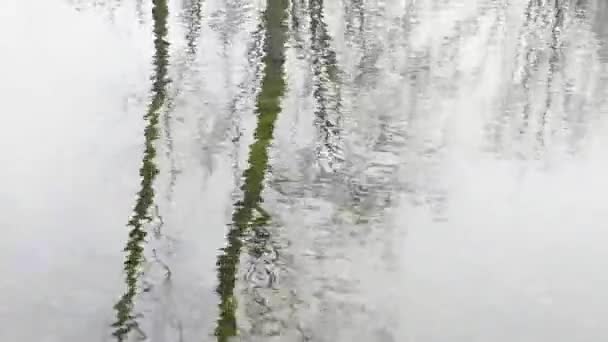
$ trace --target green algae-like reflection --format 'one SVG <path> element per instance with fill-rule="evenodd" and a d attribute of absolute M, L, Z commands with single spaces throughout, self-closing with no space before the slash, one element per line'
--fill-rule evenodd
<path fill-rule="evenodd" d="M 236 203 L 231 225 L 227 237 L 227 244 L 217 261 L 219 283 L 217 289 L 220 298 L 219 311 L 219 317 L 215 333 L 218 341 L 224 342 L 237 335 L 237 323 L 235 313 L 237 304 L 234 294 L 237 270 L 244 234 L 250 229 L 257 231 L 257 226 L 266 224 L 268 219 L 265 215 L 263 220 L 254 218 L 254 211 L 264 212 L 258 208 L 262 202 L 261 195 L 268 162 L 268 148 L 273 138 L 274 125 L 281 109 L 280 102 L 286 87 L 283 70 L 285 58 L 286 23 L 288 4 L 288 0 L 268 0 L 266 9 L 264 13 L 264 20 L 266 27 L 264 69 L 264 74 L 261 91 L 257 98 L 256 110 L 258 119 L 257 126 L 254 134 L 255 142 L 250 146 L 249 167 L 244 173 L 244 183 L 241 189 L 243 193 L 243 199 Z"/>
<path fill-rule="evenodd" d="M 140 169 L 141 185 L 133 213 L 127 225 L 130 229 L 128 241 L 125 248 L 126 258 L 124 265 L 126 276 L 126 291 L 114 307 L 117 315 L 116 322 L 112 325 L 115 329 L 113 335 L 120 341 L 124 341 L 131 330 L 138 328 L 133 311 L 134 299 L 137 293 L 137 285 L 141 267 L 144 260 L 142 244 L 145 242 L 146 232 L 144 228 L 145 223 L 151 221 L 148 211 L 154 200 L 154 194 L 153 183 L 158 173 L 158 169 L 155 163 L 156 149 L 154 145 L 159 136 L 158 126 L 160 113 L 166 98 L 168 58 L 167 26 L 168 8 L 166 0 L 153 0 L 154 42 L 155 51 L 154 60 L 154 68 L 152 92 L 152 98 L 144 118 L 147 122 L 144 133 L 145 141 L 145 146 L 142 165 Z"/>

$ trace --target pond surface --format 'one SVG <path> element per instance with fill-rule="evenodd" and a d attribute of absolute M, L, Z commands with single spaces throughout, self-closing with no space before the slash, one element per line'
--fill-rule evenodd
<path fill-rule="evenodd" d="M 187 341 L 452 342 L 599 341 L 608 335 L 608 211 L 605 197 L 608 192 L 608 3 L 602 0 L 263 0 L 64 0 L 32 1 L 4 0 L 0 5 L 0 92 L 4 111 L 0 116 L 0 209 L 0 341 L 47 342 L 116 341 L 182 342 Z"/>

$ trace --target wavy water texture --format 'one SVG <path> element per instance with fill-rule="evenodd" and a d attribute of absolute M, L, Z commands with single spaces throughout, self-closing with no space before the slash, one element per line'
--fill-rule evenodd
<path fill-rule="evenodd" d="M 261 92 L 257 99 L 256 111 L 258 118 L 258 123 L 254 134 L 255 142 L 250 146 L 249 167 L 243 174 L 244 182 L 241 188 L 243 192 L 243 199 L 237 203 L 227 237 L 228 246 L 224 248 L 217 261 L 219 282 L 217 290 L 221 301 L 219 305 L 220 313 L 216 330 L 217 340 L 224 342 L 237 335 L 236 308 L 237 304 L 234 294 L 237 271 L 244 237 L 248 230 L 252 231 L 254 237 L 251 241 L 250 250 L 255 253 L 261 253 L 256 247 L 263 246 L 263 242 L 266 238 L 262 227 L 267 223 L 268 218 L 260 207 L 263 184 L 268 163 L 267 149 L 273 139 L 274 124 L 281 110 L 280 101 L 284 93 L 285 83 L 283 76 L 284 55 L 287 0 L 269 0 L 264 15 L 266 29 L 264 62 L 265 66 Z"/>
<path fill-rule="evenodd" d="M 315 122 L 318 127 L 320 136 L 319 138 L 318 159 L 328 171 L 338 168 L 342 158 L 340 151 L 340 131 L 341 91 L 338 66 L 336 55 L 331 46 L 331 41 L 324 18 L 324 5 L 323 0 L 310 0 L 309 4 L 310 22 L 310 32 L 311 64 L 313 83 L 313 97 L 315 101 Z"/>
<path fill-rule="evenodd" d="M 145 146 L 143 160 L 140 170 L 141 183 L 132 217 L 130 218 L 127 226 L 130 228 L 129 239 L 125 248 L 127 255 L 124 263 L 126 291 L 115 306 L 117 316 L 116 321 L 113 325 L 115 329 L 114 334 L 118 341 L 124 341 L 132 330 L 138 328 L 136 315 L 133 311 L 135 298 L 140 285 L 139 278 L 144 260 L 144 245 L 147 234 L 145 228 L 147 223 L 151 221 L 149 211 L 154 201 L 154 193 L 153 184 L 159 169 L 155 163 L 156 151 L 155 142 L 159 136 L 159 125 L 160 113 L 166 99 L 166 87 L 169 82 L 167 77 L 168 63 L 168 52 L 169 44 L 166 40 L 168 30 L 167 25 L 168 8 L 166 0 L 155 0 L 152 12 L 154 27 L 154 45 L 155 49 L 154 60 L 155 69 L 152 79 L 152 98 L 144 118 L 147 122 L 144 133 Z"/>
<path fill-rule="evenodd" d="M 608 2 L 604 0 L 86 0 L 32 1 L 4 0 L 0 2 L 0 29 L 8 33 L 0 46 L 0 90 L 6 115 L 0 115 L 1 206 L 0 273 L 0 340 L 60 342 L 102 341 L 385 342 L 533 342 L 600 341 L 608 336 L 607 217 L 604 197 L 608 190 L 606 144 L 608 100 Z"/>
<path fill-rule="evenodd" d="M 198 42 L 202 25 L 203 9 L 203 0 L 191 0 L 183 2 L 183 16 L 187 26 L 185 37 L 187 47 L 182 56 L 183 61 L 177 61 L 174 63 L 180 67 L 172 83 L 173 86 L 167 101 L 166 111 L 162 117 L 165 146 L 166 154 L 170 161 L 170 173 L 169 188 L 167 191 L 167 199 L 171 201 L 179 172 L 175 159 L 173 131 L 172 122 L 176 104 L 175 103 L 176 99 L 180 96 L 184 89 L 186 77 L 190 75 L 198 53 Z"/>

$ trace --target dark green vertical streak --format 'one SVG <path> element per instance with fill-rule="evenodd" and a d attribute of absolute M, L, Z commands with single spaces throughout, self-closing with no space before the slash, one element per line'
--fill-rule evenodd
<path fill-rule="evenodd" d="M 124 268 L 126 275 L 126 291 L 114 307 L 116 311 L 116 322 L 112 325 L 115 329 L 113 335 L 120 341 L 124 341 L 132 329 L 137 328 L 137 324 L 133 310 L 135 297 L 137 293 L 137 285 L 141 267 L 144 260 L 143 247 L 147 233 L 144 229 L 144 224 L 150 221 L 148 211 L 154 200 L 154 194 L 153 183 L 159 171 L 155 163 L 156 149 L 154 145 L 159 136 L 158 127 L 160 111 L 166 99 L 166 88 L 169 81 L 167 77 L 169 44 L 166 40 L 168 11 L 167 0 L 153 0 L 154 44 L 155 49 L 154 62 L 154 72 L 152 78 L 152 98 L 144 118 L 147 122 L 144 133 L 145 145 L 142 165 L 140 169 L 141 183 L 133 213 L 127 225 L 130 229 L 128 241 L 125 248 L 126 256 L 124 263 Z"/>
<path fill-rule="evenodd" d="M 328 85 L 332 85 L 337 95 L 339 95 L 340 89 L 338 78 L 338 70 L 336 56 L 335 52 L 331 48 L 331 38 L 327 30 L 327 26 L 324 20 L 323 14 L 324 6 L 323 0 L 309 0 L 311 39 L 312 59 L 311 61 L 313 73 L 313 96 L 316 102 L 315 121 L 319 128 L 323 136 L 323 143 L 330 152 L 336 152 L 337 147 L 331 143 L 331 137 L 338 134 L 337 122 L 332 122 L 329 118 L 328 113 L 328 109 L 337 112 L 340 110 L 340 100 L 338 96 L 334 99 L 335 106 L 329 109 L 331 100 Z"/>
<path fill-rule="evenodd" d="M 254 135 L 255 141 L 250 147 L 249 166 L 243 175 L 244 183 L 241 189 L 243 193 L 243 200 L 236 203 L 231 225 L 227 237 L 227 244 L 217 261 L 219 283 L 216 290 L 220 298 L 219 315 L 215 332 L 218 341 L 224 342 L 237 335 L 236 304 L 234 293 L 237 271 L 244 234 L 249 230 L 259 231 L 256 227 L 265 223 L 266 219 L 254 219 L 254 212 L 259 206 L 262 201 L 261 195 L 266 171 L 268 164 L 268 148 L 272 140 L 275 122 L 281 109 L 280 102 L 286 87 L 284 78 L 285 44 L 287 27 L 286 23 L 288 6 L 288 0 L 268 0 L 266 9 L 263 16 L 266 27 L 264 67 L 264 74 L 261 91 L 257 98 L 256 111 L 258 122 Z"/>

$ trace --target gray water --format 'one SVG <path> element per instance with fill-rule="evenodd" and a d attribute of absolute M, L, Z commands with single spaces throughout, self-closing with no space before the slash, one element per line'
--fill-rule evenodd
<path fill-rule="evenodd" d="M 424 342 L 601 341 L 608 335 L 608 215 L 605 198 L 608 188 L 608 120 L 608 3 L 601 0 L 265 0 L 63 0 L 29 1 L 0 1 L 0 147 L 0 209 L 0 341 L 72 342 L 91 341 L 332 341 Z"/>

